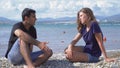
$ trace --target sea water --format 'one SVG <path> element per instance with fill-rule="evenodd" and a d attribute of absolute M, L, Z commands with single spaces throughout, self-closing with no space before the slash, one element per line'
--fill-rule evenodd
<path fill-rule="evenodd" d="M 76 23 L 72 22 L 56 22 L 52 23 L 52 22 L 50 23 L 36 23 L 35 27 L 37 31 L 37 40 L 41 41 L 42 42 L 50 42 L 46 45 L 48 45 L 48 47 L 52 49 L 54 53 L 57 53 L 64 52 L 64 50 L 70 43 L 74 37 L 78 32 L 77 30 L 77 26 Z M 116 24 L 110 23 L 109 22 L 104 24 L 99 24 L 105 37 L 108 39 L 106 40 L 108 41 L 104 42 L 105 49 L 108 50 L 113 50 L 120 49 L 120 24 Z M 8 46 L 8 42 L 10 35 L 10 34 L 13 24 L 0 24 L 0 58 L 2 55 L 3 57 L 6 51 Z M 83 45 L 84 46 L 85 44 L 82 38 L 77 44 L 79 46 Z M 34 51 L 39 50 L 37 47 L 34 47 Z"/>

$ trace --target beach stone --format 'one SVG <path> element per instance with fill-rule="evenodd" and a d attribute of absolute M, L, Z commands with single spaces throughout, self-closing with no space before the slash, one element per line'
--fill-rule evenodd
<path fill-rule="evenodd" d="M 43 64 L 39 67 L 36 68 L 120 68 L 120 52 L 116 51 L 115 52 L 113 51 L 108 53 L 109 57 L 113 57 L 117 58 L 117 61 L 113 62 L 106 62 L 103 60 L 103 56 L 100 57 L 100 61 L 96 63 L 89 63 L 79 62 L 73 63 L 69 61 L 65 58 L 65 54 L 61 53 L 57 53 L 52 55 L 52 57 L 50 57 L 48 61 Z M 23 65 L 15 66 L 10 63 L 6 58 L 2 57 L 0 59 L 0 68 L 23 68 Z"/>

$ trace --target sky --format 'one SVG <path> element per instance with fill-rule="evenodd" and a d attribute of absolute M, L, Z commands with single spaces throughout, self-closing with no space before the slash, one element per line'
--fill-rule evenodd
<path fill-rule="evenodd" d="M 109 16 L 117 14 L 120 14 L 120 1 L 118 0 L 0 0 L 0 17 L 5 17 L 9 19 L 20 20 L 21 18 L 21 12 L 22 12 L 24 8 L 31 8 L 36 10 L 36 14 L 37 18 L 52 18 L 67 17 L 76 17 L 77 13 L 81 8 L 86 7 L 91 8 L 93 10 L 94 14 L 94 15 L 105 16 Z"/>

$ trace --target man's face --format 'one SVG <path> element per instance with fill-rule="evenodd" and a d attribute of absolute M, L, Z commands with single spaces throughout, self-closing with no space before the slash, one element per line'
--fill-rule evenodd
<path fill-rule="evenodd" d="M 31 26 L 34 25 L 35 25 L 36 17 L 35 13 L 31 13 L 31 14 L 28 18 L 28 22 Z"/>

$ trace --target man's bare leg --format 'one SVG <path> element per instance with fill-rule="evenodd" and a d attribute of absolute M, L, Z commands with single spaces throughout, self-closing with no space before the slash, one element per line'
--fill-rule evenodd
<path fill-rule="evenodd" d="M 21 39 L 20 42 L 21 47 L 20 45 L 21 55 L 22 53 L 23 57 L 25 60 L 28 66 L 30 66 L 33 68 L 34 67 L 34 66 L 30 57 L 30 54 L 28 50 L 27 51 L 28 43 L 38 46 L 42 51 L 44 51 L 45 54 L 46 52 L 45 56 L 46 54 L 51 55 L 50 51 L 52 50 L 50 49 L 45 45 L 48 43 L 44 42 L 41 42 L 31 37 L 31 36 L 19 29 L 18 28 L 15 32 L 15 34 Z M 26 48 L 26 46 L 27 46 L 27 47 Z M 33 66 L 33 67 L 32 67 L 32 66 Z"/>
<path fill-rule="evenodd" d="M 49 54 L 46 52 L 38 57 L 36 61 L 34 62 L 33 63 L 35 67 L 39 66 L 45 62 L 50 58 L 48 57 L 51 57 L 53 53 L 52 50 L 51 50 Z"/>
<path fill-rule="evenodd" d="M 29 68 L 34 68 L 34 66 L 30 57 L 29 47 L 28 49 L 29 45 L 22 40 L 20 40 L 20 51 L 24 59 L 25 60 L 28 67 Z"/>

